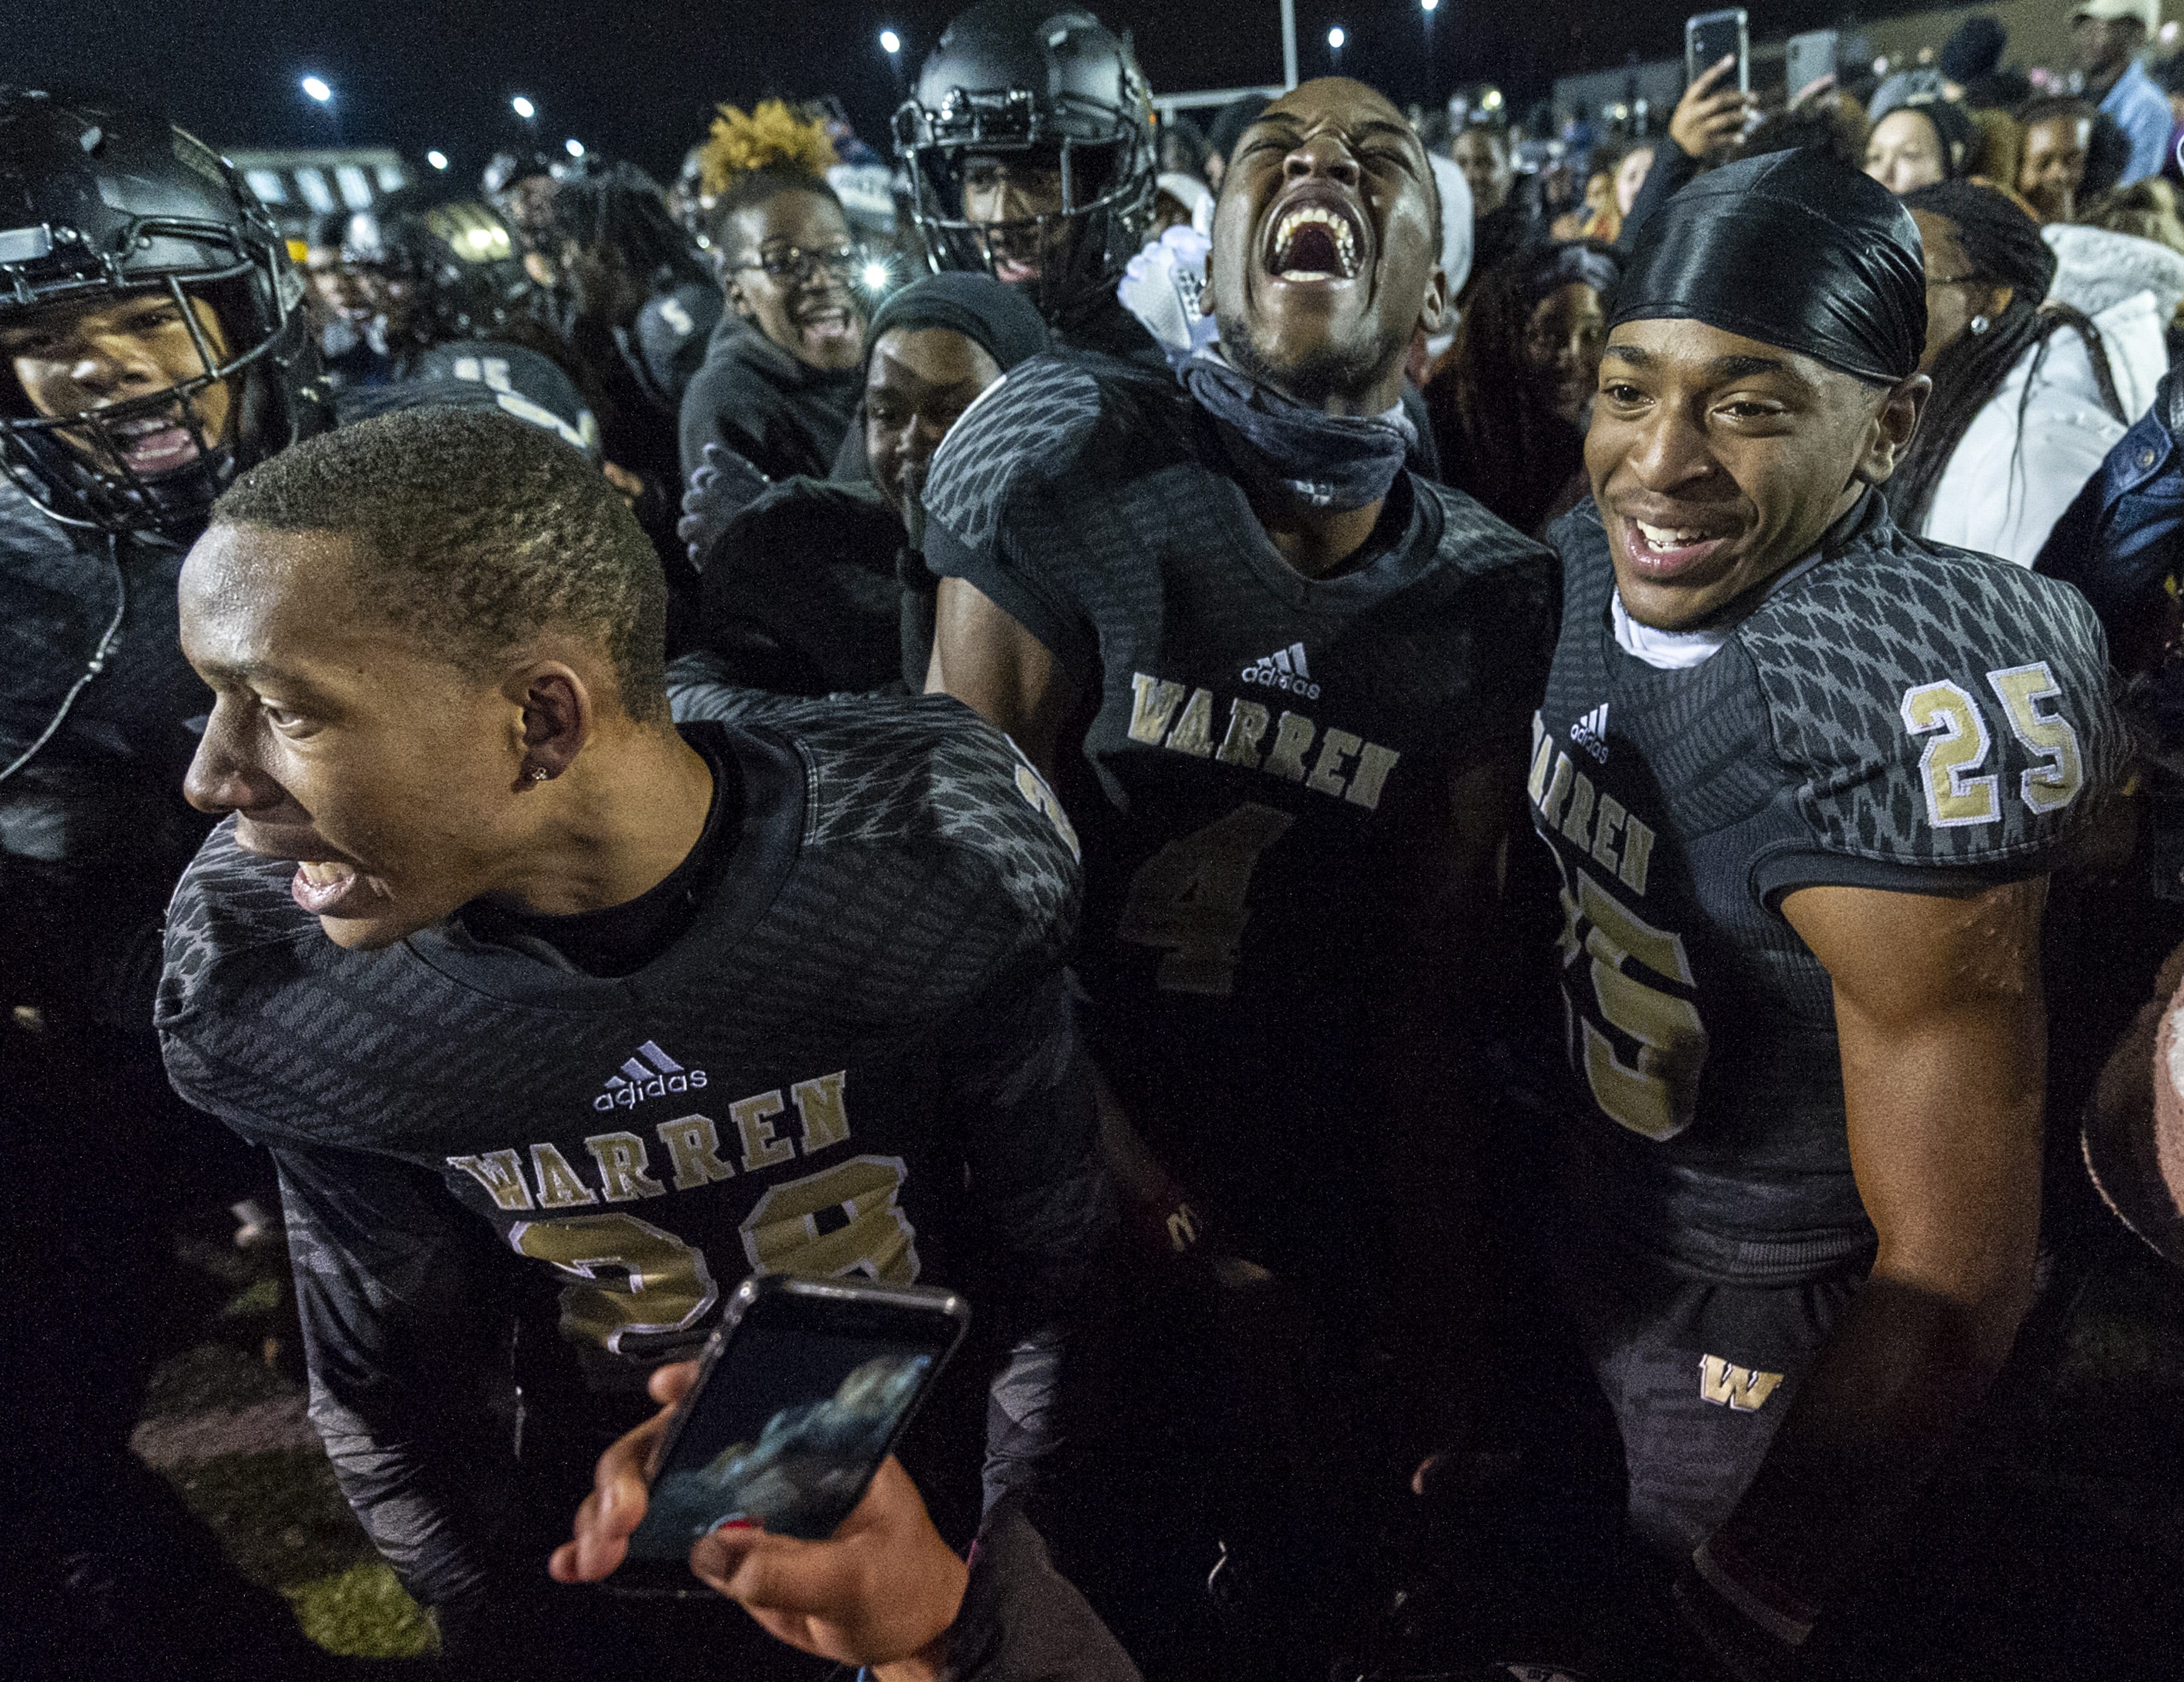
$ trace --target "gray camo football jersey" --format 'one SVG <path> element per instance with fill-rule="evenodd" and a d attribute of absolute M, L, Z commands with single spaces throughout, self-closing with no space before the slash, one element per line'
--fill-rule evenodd
<path fill-rule="evenodd" d="M 1051 795 L 1004 738 L 951 699 L 776 703 L 760 717 L 682 727 L 742 781 L 743 828 L 689 930 L 646 966 L 621 978 L 583 975 L 542 950 L 480 941 L 457 919 L 378 952 L 337 949 L 289 895 L 292 866 L 244 853 L 223 823 L 186 874 L 170 910 L 157 1025 L 176 1088 L 272 1152 L 281 1167 L 319 1423 L 348 1494 L 382 1551 L 428 1600 L 465 1591 L 481 1573 L 478 1534 L 439 1498 L 460 1431 L 456 1373 L 494 1359 L 514 1301 L 558 1288 L 561 1354 L 525 1387 L 532 1403 L 558 1392 L 600 1424 L 628 1426 L 645 1369 L 705 1334 L 723 1294 L 752 1270 L 950 1284 L 1021 1329 L 1079 1289 L 1112 1219 L 1081 1060 L 1070 1030 L 1061 966 L 1077 917 L 1078 865 Z"/>
<path fill-rule="evenodd" d="M 1213 421 L 1174 382 L 1076 359 L 1034 359 L 988 391 L 942 443 L 924 494 L 928 565 L 978 587 L 1055 654 L 1095 706 L 1079 760 L 1056 770 L 1085 846 L 1087 911 L 1078 961 L 1100 1055 L 1145 1126 L 1245 1252 L 1295 1267 L 1356 1267 L 1379 1217 L 1353 1202 L 1373 1141 L 1376 1062 L 1423 891 L 1420 843 L 1444 822 L 1451 780 L 1490 755 L 1519 756 L 1553 643 L 1555 576 L 1552 556 L 1462 494 L 1407 474 L 1397 478 L 1373 546 L 1334 575 L 1308 579 L 1287 565 L 1262 528 Z"/>
<path fill-rule="evenodd" d="M 1550 532 L 1565 568 L 1563 632 L 1535 727 L 1529 787 L 1535 828 L 1554 854 L 1563 894 L 1568 1147 L 1558 1155 L 1572 1185 L 1657 1250 L 1707 1276 L 1755 1280 L 1811 1275 L 1858 1256 L 1874 1239 L 1851 1173 L 1830 980 L 1777 909 L 1786 893 L 1819 884 L 1936 893 L 2043 873 L 2121 778 L 2126 744 L 2110 702 L 2104 639 L 2078 593 L 2005 562 L 1905 535 L 1871 494 L 1830 536 L 1820 563 L 1769 595 L 1702 666 L 1658 670 L 1622 650 L 1610 625 L 1613 566 L 1599 514 L 1589 500 Z"/>

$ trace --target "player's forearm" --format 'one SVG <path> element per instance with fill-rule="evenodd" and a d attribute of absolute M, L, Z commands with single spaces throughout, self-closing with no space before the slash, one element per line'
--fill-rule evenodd
<path fill-rule="evenodd" d="M 1754 1481 L 1713 1543 L 1724 1562 L 1745 1561 L 1816 1612 L 1838 1596 L 1879 1534 L 1901 1515 L 2006 1360 L 2031 1295 L 2038 1225 L 2038 1145 L 2044 1039 L 2036 994 L 2011 1005 L 1945 1012 L 1881 1057 L 1860 1033 L 1847 1037 L 1845 1067 L 1860 1187 L 1880 1237 L 1874 1269 L 1830 1334 Z M 1907 1164 L 1904 1141 L 1930 1132 L 1919 1119 L 1954 1104 L 1984 1125 L 1943 1130 L 1956 1144 L 1947 1163 Z M 1935 1189 L 1952 1163 L 1962 1189 L 1948 1195 Z"/>
<path fill-rule="evenodd" d="M 1205 1235 L 1204 1214 L 1183 1184 L 1147 1143 L 1106 1081 L 1094 1071 L 1099 1110 L 1100 1153 L 1116 1189 L 1125 1230 L 1137 1251 L 1156 1258 L 1183 1256 L 1191 1252 Z"/>
<path fill-rule="evenodd" d="M 1990 1384 L 2006 1356 L 2030 1288 L 2029 1267 L 2020 1290 L 1997 1290 L 1981 1300 L 1960 1300 L 1877 1270 L 1848 1306 L 1744 1498 L 1708 1541 L 1702 1564 L 1750 1583 L 1763 1597 L 1805 1622 L 1823 1613 L 1840 1597 L 1870 1553 L 1872 1542 L 1897 1523 Z"/>
<path fill-rule="evenodd" d="M 1879 1241 L 1873 1272 L 1831 1330 L 1749 1490 L 1709 1546 L 1732 1575 L 1742 1566 L 1815 1614 L 1838 1597 L 1887 1528 L 1899 1518 L 2007 1357 L 2030 1295 L 2038 1237 L 2045 1015 L 2037 981 L 2037 894 L 2003 896 L 2011 921 L 1995 928 L 1992 905 L 1937 904 L 1918 908 L 1960 933 L 1936 952 L 1897 947 L 1914 980 L 1903 988 L 1838 954 L 1836 991 L 1852 1165 Z"/>

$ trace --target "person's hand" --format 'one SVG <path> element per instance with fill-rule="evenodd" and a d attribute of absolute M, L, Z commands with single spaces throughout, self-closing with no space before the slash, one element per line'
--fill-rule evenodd
<path fill-rule="evenodd" d="M 897 1460 L 887 1458 L 865 1495 L 830 1540 L 813 1542 L 773 1535 L 755 1529 L 722 1529 L 695 1543 L 690 1567 L 701 1581 L 740 1604 L 770 1635 L 801 1651 L 844 1664 L 873 1667 L 884 1682 L 922 1682 L 942 1673 L 946 1635 L 958 1613 L 967 1585 L 968 1569 L 933 1528 L 918 1491 Z"/>
<path fill-rule="evenodd" d="M 701 463 L 694 471 L 681 501 L 682 514 L 676 527 L 677 537 L 686 543 L 692 565 L 702 571 L 716 543 L 730 522 L 768 488 L 772 482 L 747 459 L 716 441 L 705 444 Z"/>
<path fill-rule="evenodd" d="M 644 498 L 645 487 L 642 476 L 634 471 L 608 460 L 601 463 L 601 473 L 627 504 L 632 508 Z"/>
<path fill-rule="evenodd" d="M 665 1405 L 655 1417 L 617 1440 L 603 1455 L 595 1470 L 593 1492 L 583 1501 L 574 1523 L 574 1540 L 557 1548 L 549 1561 L 549 1573 L 557 1581 L 567 1584 L 598 1582 L 613 1572 L 625 1559 L 628 1539 L 642 1522 L 647 1507 L 651 1462 L 676 1408 L 694 1382 L 699 1363 L 690 1361 L 660 1367 L 649 1376 L 649 1394 Z"/>
<path fill-rule="evenodd" d="M 922 1682 L 939 1674 L 943 1641 L 964 1596 L 968 1569 L 933 1528 L 915 1484 L 890 1456 L 862 1499 L 828 1542 L 805 1542 L 745 1526 L 725 1528 L 694 1543 L 689 1566 L 702 1582 L 742 1605 L 767 1632 L 803 1651 L 843 1663 L 882 1667 L 882 1682 Z M 576 1515 L 573 1540 L 557 1549 L 548 1563 L 550 1576 L 565 1584 L 598 1582 L 618 1568 L 645 1513 L 652 1462 L 675 1410 L 696 1379 L 697 1362 L 685 1362 L 655 1369 L 647 1386 L 662 1410 L 609 1447 L 595 1469 L 594 1487 Z"/>
<path fill-rule="evenodd" d="M 1689 156 L 1702 159 L 1730 153 L 1741 146 L 1756 102 L 1731 82 L 1724 85 L 1737 62 L 1734 54 L 1725 56 L 1701 75 L 1687 87 L 1669 119 L 1669 138 Z"/>
<path fill-rule="evenodd" d="M 1200 314 L 1212 244 L 1206 236 L 1185 225 L 1168 228 L 1158 241 L 1150 242 L 1130 259 L 1117 287 L 1117 298 L 1159 342 L 1172 360 L 1186 357 L 1217 338 L 1217 328 L 1212 316 Z"/>
<path fill-rule="evenodd" d="M 1788 101 L 1787 109 L 1794 112 L 1800 109 L 1810 102 L 1834 90 L 1839 82 L 1836 72 L 1830 71 L 1815 79 L 1794 93 Z"/>

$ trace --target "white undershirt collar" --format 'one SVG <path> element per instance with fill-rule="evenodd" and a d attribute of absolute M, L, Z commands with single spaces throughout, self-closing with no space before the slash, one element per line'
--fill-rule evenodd
<path fill-rule="evenodd" d="M 1618 588 L 1611 596 L 1611 618 L 1615 641 L 1624 652 L 1655 668 L 1665 670 L 1689 670 L 1702 665 L 1722 647 L 1745 620 L 1772 595 L 1817 565 L 1823 556 L 1817 552 L 1779 575 L 1762 590 L 1738 604 L 1742 610 L 1730 621 L 1688 631 L 1667 631 L 1643 625 L 1629 616 Z"/>

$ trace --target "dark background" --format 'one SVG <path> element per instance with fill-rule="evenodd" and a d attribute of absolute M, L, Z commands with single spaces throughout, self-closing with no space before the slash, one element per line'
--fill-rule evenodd
<path fill-rule="evenodd" d="M 433 146 L 449 153 L 457 175 L 472 177 L 491 151 L 520 134 L 506 101 L 520 91 L 538 103 L 538 138 L 553 150 L 567 136 L 670 175 L 719 100 L 839 93 L 861 136 L 885 150 L 886 116 L 901 95 L 876 34 L 886 24 L 903 36 L 902 72 L 907 79 L 963 0 L 760 0 L 651 5 L 613 0 L 428 0 L 404 5 L 375 0 L 0 0 L 0 77 L 37 84 L 86 84 L 129 90 L 165 103 L 176 119 L 220 147 L 392 144 L 415 159 Z M 1688 0 L 1443 0 L 1428 31 L 1415 0 L 1299 0 L 1300 70 L 1306 78 L 1331 70 L 1325 32 L 1338 21 L 1349 34 L 1340 67 L 1404 100 L 1438 100 L 1460 81 L 1492 76 L 1519 111 L 1561 74 L 1680 54 Z M 1277 0 L 1094 0 L 1104 22 L 1130 31 L 1156 92 L 1280 81 Z M 1784 0 L 1750 8 L 1755 40 L 1847 21 L 1842 0 Z M 305 73 L 321 75 L 337 90 L 331 111 L 310 104 L 297 85 Z M 1882 2 L 1858 8 L 1869 18 L 1920 8 Z"/>

